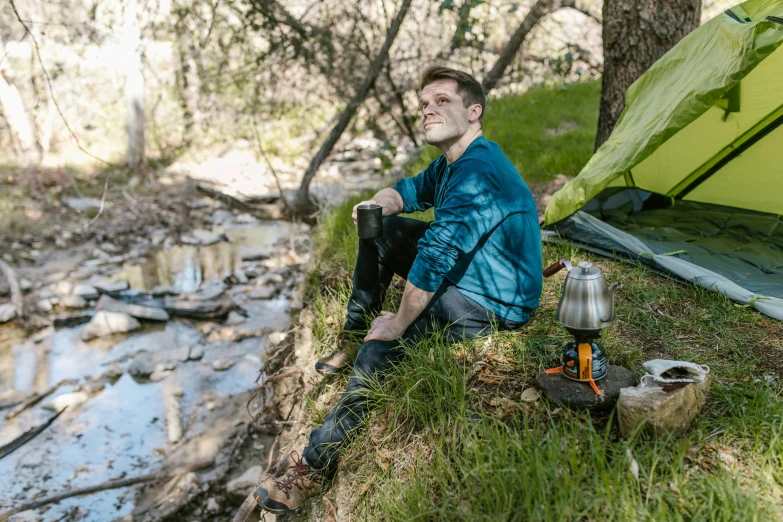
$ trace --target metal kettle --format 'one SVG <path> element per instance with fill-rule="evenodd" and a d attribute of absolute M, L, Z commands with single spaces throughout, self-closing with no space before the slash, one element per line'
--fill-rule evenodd
<path fill-rule="evenodd" d="M 566 259 L 562 259 L 545 269 L 543 273 L 544 277 L 550 277 L 564 268 L 568 270 L 568 274 L 564 283 L 556 314 L 556 320 L 574 334 L 598 334 L 600 330 L 612 324 L 615 320 L 614 291 L 622 286 L 619 282 L 609 286 L 603 272 L 589 262 L 582 261 L 574 268 Z"/>

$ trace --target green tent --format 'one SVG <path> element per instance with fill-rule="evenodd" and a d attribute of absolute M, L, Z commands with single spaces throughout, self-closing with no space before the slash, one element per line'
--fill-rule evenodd
<path fill-rule="evenodd" d="M 730 9 L 692 32 L 661 58 L 627 90 L 625 108 L 610 138 L 599 148 L 578 176 L 554 195 L 545 212 L 544 237 L 550 240 L 567 240 L 603 254 L 635 258 L 660 271 L 721 292 L 737 302 L 753 305 L 767 315 L 783 320 L 783 100 L 783 0 L 751 0 Z"/>

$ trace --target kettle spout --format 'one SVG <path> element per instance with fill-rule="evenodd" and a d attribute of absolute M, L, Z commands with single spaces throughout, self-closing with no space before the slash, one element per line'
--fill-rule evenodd
<path fill-rule="evenodd" d="M 609 318 L 601 318 L 602 322 L 610 324 L 614 321 L 615 315 L 615 298 L 614 300 L 616 290 L 624 286 L 620 283 L 615 283 L 608 288 L 611 297 L 610 301 L 609 314 Z"/>

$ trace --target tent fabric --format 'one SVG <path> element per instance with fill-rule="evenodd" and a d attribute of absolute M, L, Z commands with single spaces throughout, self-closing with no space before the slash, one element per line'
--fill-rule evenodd
<path fill-rule="evenodd" d="M 612 186 L 632 186 L 676 198 L 696 179 L 774 123 L 783 119 L 783 50 L 776 51 L 783 42 L 783 0 L 751 0 L 733 8 L 703 25 L 685 37 L 659 60 L 629 88 L 624 109 L 611 136 L 596 152 L 577 177 L 555 193 L 545 212 L 544 223 L 549 225 L 567 218 L 606 188 Z M 722 169 L 683 197 L 688 200 L 718 203 L 783 215 L 783 198 L 775 197 L 783 191 L 783 177 L 780 173 L 780 157 L 774 149 L 783 131 L 778 128 L 749 149 L 756 155 L 762 154 L 759 144 L 768 152 L 763 160 L 751 156 L 728 162 L 729 170 Z"/>
<path fill-rule="evenodd" d="M 740 303 L 751 305 L 763 313 L 777 319 L 783 320 L 783 244 L 783 222 L 772 216 L 729 208 L 685 202 L 673 208 L 656 209 L 627 214 L 618 210 L 602 220 L 582 210 L 543 233 L 544 240 L 555 241 L 570 238 L 569 243 L 613 257 L 637 260 L 667 276 L 673 275 L 708 289 L 719 292 Z"/>
<path fill-rule="evenodd" d="M 783 84 L 783 0 L 751 0 L 730 9 L 690 33 L 661 58 L 628 89 L 625 108 L 608 140 L 599 148 L 577 177 L 555 193 L 545 211 L 543 227 L 549 232 L 546 238 L 569 238 L 579 246 L 610 255 L 617 252 L 642 261 L 657 270 L 722 293 L 777 319 L 783 318 Z"/>

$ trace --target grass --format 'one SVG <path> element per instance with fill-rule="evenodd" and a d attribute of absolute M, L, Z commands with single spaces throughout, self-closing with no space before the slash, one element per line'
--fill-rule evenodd
<path fill-rule="evenodd" d="M 783 519 L 783 331 L 780 323 L 704 289 L 678 284 L 636 266 L 618 262 L 563 245 L 544 244 L 544 266 L 564 256 L 573 262 L 587 259 L 602 269 L 609 280 L 624 283 L 616 298 L 617 322 L 605 331 L 601 343 L 610 362 L 643 374 L 641 362 L 655 358 L 685 359 L 710 366 L 713 379 L 708 403 L 687 434 L 678 439 L 663 440 L 641 433 L 622 438 L 613 415 L 569 411 L 542 398 L 529 402 L 520 399 L 538 372 L 557 363 L 560 346 L 570 338 L 554 317 L 563 277 L 545 279 L 540 309 L 522 330 L 447 346 L 437 335 L 408 347 L 409 357 L 373 391 L 375 406 L 366 429 L 345 452 L 338 482 L 313 509 L 328 513 L 336 503 L 343 510 L 340 519 L 374 520 L 709 521 L 770 521 Z M 325 217 L 318 234 L 315 268 L 310 275 L 310 303 L 315 316 L 314 335 L 318 352 L 330 351 L 344 316 L 357 242 L 350 214 L 352 200 Z M 548 114 L 528 120 L 524 129 L 512 110 L 487 114 L 487 134 L 509 152 L 522 136 L 543 136 L 546 128 L 558 128 L 591 96 L 597 106 L 596 85 L 580 84 L 564 89 L 541 89 L 524 96 L 495 102 L 491 108 L 545 106 Z M 556 169 L 532 156 L 555 157 L 563 142 L 542 138 L 528 143 L 529 151 L 513 159 L 520 170 L 523 163 L 542 180 Z M 311 403 L 311 422 L 314 426 L 334 403 L 346 380 L 341 378 L 318 390 L 322 395 Z M 395 310 L 401 290 L 399 282 L 387 298 L 386 309 Z M 591 150 L 593 136 L 587 130 L 574 150 Z M 577 173 L 581 166 L 576 163 L 566 173 Z"/>

